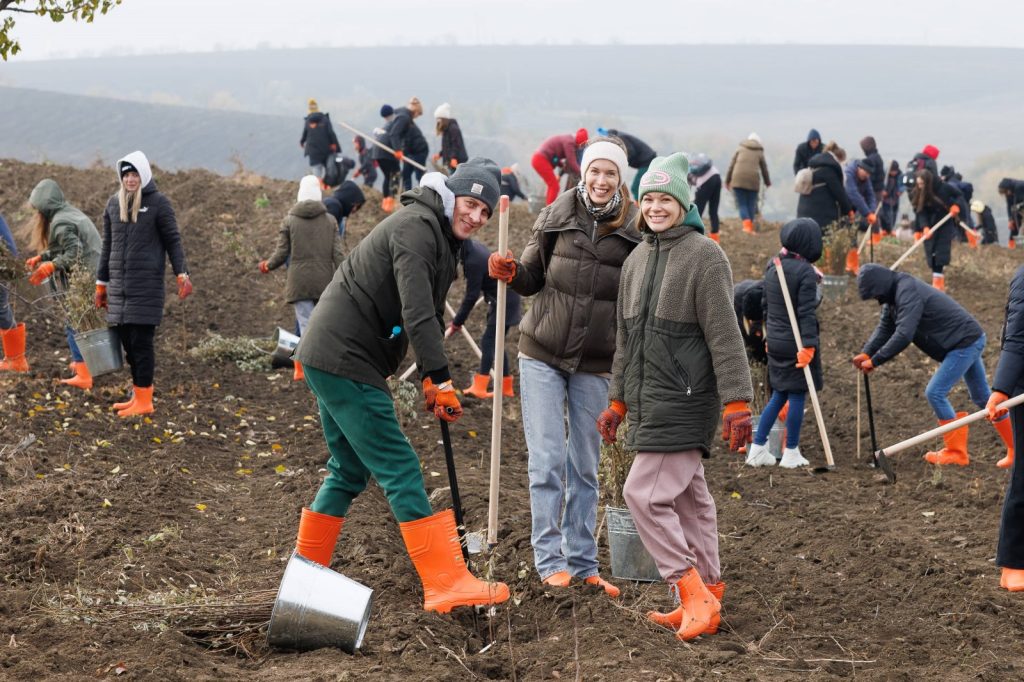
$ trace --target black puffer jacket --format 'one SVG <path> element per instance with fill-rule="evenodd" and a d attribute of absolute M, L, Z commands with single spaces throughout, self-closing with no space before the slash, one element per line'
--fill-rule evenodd
<path fill-rule="evenodd" d="M 857 280 L 861 300 L 876 299 L 882 306 L 879 324 L 861 351 L 870 356 L 873 365 L 879 366 L 895 357 L 912 342 L 932 359 L 941 362 L 949 351 L 969 347 L 984 333 L 978 321 L 949 296 L 906 273 L 895 272 L 879 264 L 868 264 L 861 267 Z"/>
<path fill-rule="evenodd" d="M 647 166 L 656 158 L 657 154 L 653 148 L 645 142 L 635 136 L 618 131 L 611 128 L 608 132 L 609 136 L 615 137 L 621 140 L 627 151 L 627 162 L 630 167 L 638 169 Z"/>
<path fill-rule="evenodd" d="M 1012 397 L 1024 391 L 1024 266 L 1020 266 L 1016 271 L 1011 281 L 1006 305 L 1004 325 L 1002 331 L 1001 351 L 991 387 Z"/>
<path fill-rule="evenodd" d="M 734 286 L 734 308 L 741 334 L 743 338 L 748 357 L 753 361 L 763 364 L 767 364 L 768 360 L 764 342 L 762 301 L 764 289 L 764 280 L 743 280 Z"/>
<path fill-rule="evenodd" d="M 816 309 L 821 299 L 817 272 L 811 264 L 820 258 L 823 246 L 821 232 L 816 223 L 806 219 L 796 219 L 786 224 L 781 231 L 781 242 L 787 253 L 780 258 L 804 347 L 814 347 L 816 351 L 810 366 L 816 390 L 822 389 L 821 350 Z M 774 260 L 766 267 L 762 305 L 764 315 L 770 383 L 773 389 L 790 392 L 807 392 L 807 385 L 803 370 L 795 367 L 797 348 Z"/>
<path fill-rule="evenodd" d="M 118 194 L 110 198 L 104 212 L 103 221 L 103 241 L 97 277 L 98 281 L 107 283 L 108 303 L 107 321 L 110 325 L 126 324 L 157 325 L 161 323 L 165 297 L 164 281 L 166 261 L 169 257 L 175 275 L 187 273 L 187 264 L 173 208 L 169 200 L 157 190 L 155 181 L 151 181 L 142 189 L 142 202 L 137 223 L 127 224 L 121 221 Z"/>
<path fill-rule="evenodd" d="M 428 154 L 428 145 L 420 129 L 415 123 L 411 112 L 406 106 L 395 109 L 395 116 L 388 126 L 387 130 L 390 141 L 390 147 L 396 151 L 402 151 L 405 155 L 416 156 L 422 156 Z"/>
<path fill-rule="evenodd" d="M 441 144 L 441 157 L 446 169 L 450 172 L 452 168 L 451 163 L 453 159 L 460 164 L 466 162 L 469 157 L 464 142 L 460 127 L 456 119 L 450 119 L 447 126 L 442 135 Z"/>
<path fill-rule="evenodd" d="M 950 207 L 955 204 L 959 205 L 963 203 L 962 196 L 959 191 L 947 183 L 937 181 L 935 192 L 937 201 L 927 202 L 921 211 L 916 211 L 914 232 L 922 232 L 925 227 L 934 227 L 945 217 Z M 935 272 L 951 262 L 951 245 L 961 231 L 956 222 L 957 218 L 951 218 L 925 241 L 924 250 L 926 263 Z M 912 191 L 911 198 L 912 206 L 914 200 Z"/>
<path fill-rule="evenodd" d="M 304 150 L 304 155 L 308 157 L 310 165 L 324 164 L 331 151 L 332 144 L 335 150 L 340 149 L 337 137 L 329 119 L 329 115 L 321 112 L 315 112 L 306 116 L 300 143 Z"/>
<path fill-rule="evenodd" d="M 813 181 L 814 187 L 808 195 L 801 194 L 798 201 L 797 218 L 812 218 L 822 230 L 838 219 L 846 215 L 853 209 L 845 190 L 843 170 L 840 164 L 832 154 L 823 152 L 812 157 L 808 163 L 808 167 L 814 170 Z"/>

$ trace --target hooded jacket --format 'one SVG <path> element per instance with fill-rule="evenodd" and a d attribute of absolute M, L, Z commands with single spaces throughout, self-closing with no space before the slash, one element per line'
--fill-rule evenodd
<path fill-rule="evenodd" d="M 161 322 L 165 298 L 164 283 L 166 262 L 169 257 L 175 275 L 187 274 L 188 270 L 179 230 L 171 203 L 157 188 L 148 160 L 142 152 L 136 151 L 120 159 L 115 165 L 115 170 L 124 162 L 128 162 L 138 170 L 142 182 L 141 203 L 137 223 L 125 223 L 121 219 L 117 192 L 108 200 L 103 219 L 104 224 L 102 246 L 97 275 L 98 282 L 107 284 L 108 298 L 108 323 L 112 325 L 126 324 L 157 325 Z"/>
<path fill-rule="evenodd" d="M 339 143 L 328 114 L 319 111 L 308 114 L 305 118 L 300 144 L 304 150 L 304 155 L 308 157 L 310 165 L 324 164 L 331 151 L 331 144 L 336 150 L 340 149 Z"/>
<path fill-rule="evenodd" d="M 741 335 L 743 339 L 747 354 L 750 359 L 765 366 L 768 362 L 764 339 L 762 301 L 764 289 L 764 280 L 743 280 L 735 285 L 734 292 L 734 309 Z"/>
<path fill-rule="evenodd" d="M 859 165 L 857 160 L 850 160 L 844 168 L 844 186 L 848 199 L 854 210 L 864 217 L 875 212 L 876 204 L 876 196 L 873 190 L 871 176 L 861 182 L 857 174 Z"/>
<path fill-rule="evenodd" d="M 614 137 L 620 140 L 626 148 L 627 158 L 627 163 L 631 168 L 638 169 L 648 166 L 658 156 L 651 146 L 635 136 L 618 131 L 618 130 L 611 129 L 607 131 L 609 136 Z"/>
<path fill-rule="evenodd" d="M 630 204 L 624 224 L 602 235 L 602 223 L 595 222 L 580 201 L 575 186 L 561 194 L 539 214 L 529 241 L 520 258 L 510 286 L 522 296 L 536 296 L 520 325 L 519 349 L 523 354 L 566 372 L 606 373 L 610 371 L 615 350 L 615 313 L 622 263 L 640 240 L 640 235 L 633 226 L 638 209 Z"/>
<path fill-rule="evenodd" d="M 863 265 L 857 279 L 858 290 L 861 300 L 875 299 L 882 305 L 879 323 L 861 351 L 871 357 L 872 365 L 877 367 L 892 359 L 912 343 L 934 360 L 941 362 L 951 350 L 966 348 L 976 342 L 984 332 L 977 320 L 949 296 L 906 273 L 896 272 L 877 264 Z"/>
<path fill-rule="evenodd" d="M 40 254 L 42 261 L 51 261 L 57 269 L 70 274 L 78 263 L 84 264 L 94 276 L 99 262 L 102 245 L 100 234 L 92 221 L 78 209 L 66 202 L 63 192 L 57 183 L 51 179 L 44 179 L 36 185 L 30 196 L 29 203 L 49 221 L 48 248 Z"/>
<path fill-rule="evenodd" d="M 814 347 L 816 351 L 810 367 L 816 390 L 822 389 L 821 348 L 816 310 L 821 299 L 817 272 L 812 264 L 820 258 L 822 253 L 822 232 L 812 220 L 796 219 L 786 224 L 779 235 L 785 252 L 779 255 L 804 347 Z M 796 368 L 797 349 L 776 266 L 771 260 L 765 270 L 762 305 L 768 360 L 769 380 L 773 389 L 787 392 L 806 393 L 808 389 L 803 369 Z"/>
<path fill-rule="evenodd" d="M 460 164 L 466 162 L 469 157 L 464 142 L 460 127 L 456 119 L 449 119 L 447 127 L 442 134 L 440 155 L 446 169 L 450 173 L 452 168 L 451 161 L 453 159 Z"/>
<path fill-rule="evenodd" d="M 885 186 L 886 174 L 884 162 L 881 156 L 877 150 L 876 140 L 871 136 L 866 136 L 860 142 L 860 146 L 865 156 L 865 160 L 869 162 L 872 167 L 870 174 L 870 182 L 875 195 L 880 195 Z"/>
<path fill-rule="evenodd" d="M 814 171 L 812 191 L 808 194 L 801 194 L 798 199 L 797 218 L 812 218 L 822 230 L 851 211 L 852 207 L 843 184 L 843 170 L 839 163 L 831 153 L 825 152 L 813 156 L 807 167 Z"/>
<path fill-rule="evenodd" d="M 294 357 L 308 366 L 378 388 L 390 394 L 385 380 L 397 370 L 411 343 L 421 376 L 429 376 L 437 383 L 450 379 L 448 360 L 443 347 L 443 314 L 447 292 L 455 276 L 457 260 L 462 243 L 455 238 L 441 192 L 447 191 L 450 205 L 454 205 L 454 196 L 441 183 L 437 189 L 421 186 L 403 193 L 400 198 L 403 207 L 383 220 L 354 248 L 337 269 L 313 311 L 306 331 L 295 350 Z M 401 328 L 397 335 L 392 330 L 396 326 Z"/>
<path fill-rule="evenodd" d="M 543 157 L 555 167 L 564 162 L 564 169 L 573 175 L 581 175 L 577 157 L 577 148 L 574 135 L 568 134 L 550 136 L 542 143 L 535 153 Z"/>
<path fill-rule="evenodd" d="M 394 113 L 394 117 L 387 127 L 388 135 L 391 143 L 389 146 L 396 151 L 402 151 L 405 155 L 425 158 L 428 152 L 428 145 L 420 129 L 415 123 L 411 110 L 407 107 L 398 107 Z"/>
<path fill-rule="evenodd" d="M 355 206 L 365 203 L 365 195 L 354 181 L 344 181 L 331 195 L 322 201 L 328 213 L 333 216 L 339 228 L 339 232 L 343 232 L 342 221 L 349 216 Z"/>
<path fill-rule="evenodd" d="M 704 236 L 704 228 L 695 206 L 691 205 L 680 224 L 657 234 L 645 228 L 642 242 L 623 264 L 616 319 L 616 350 L 608 399 L 626 402 L 628 425 L 626 449 L 653 452 L 679 452 L 698 449 L 708 458 L 723 403 L 752 400 L 753 394 L 749 370 L 739 329 L 728 312 L 732 304 L 732 272 L 726 255 L 715 242 Z"/>
<path fill-rule="evenodd" d="M 808 163 L 813 156 L 820 152 L 821 148 L 821 139 L 820 135 L 816 129 L 810 129 L 806 140 L 797 146 L 794 158 L 793 167 L 794 175 L 804 168 L 808 167 Z M 816 140 L 819 142 L 817 148 L 812 149 L 809 142 Z"/>
<path fill-rule="evenodd" d="M 744 189 L 754 191 L 759 191 L 762 177 L 766 185 L 770 185 L 771 183 L 762 145 L 755 140 L 747 139 L 740 143 L 739 148 L 732 158 L 724 183 L 734 189 Z"/>
<path fill-rule="evenodd" d="M 281 226 L 275 252 L 267 262 L 268 270 L 276 269 L 288 261 L 287 279 L 285 293 L 287 302 L 292 303 L 302 300 L 317 301 L 343 259 L 342 240 L 337 228 L 337 223 L 328 213 L 323 203 L 313 200 L 298 201 L 290 210 Z"/>

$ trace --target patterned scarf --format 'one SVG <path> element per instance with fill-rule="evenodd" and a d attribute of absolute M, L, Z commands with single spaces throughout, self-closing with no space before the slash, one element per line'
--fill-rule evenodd
<path fill-rule="evenodd" d="M 580 180 L 576 188 L 577 194 L 588 212 L 596 221 L 602 221 L 616 215 L 621 205 L 622 197 L 621 191 L 616 191 L 610 201 L 602 206 L 595 205 L 591 200 L 587 191 L 583 180 Z"/>

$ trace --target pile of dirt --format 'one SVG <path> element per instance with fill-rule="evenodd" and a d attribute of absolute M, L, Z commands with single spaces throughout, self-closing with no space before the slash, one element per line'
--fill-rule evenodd
<path fill-rule="evenodd" d="M 820 679 L 830 676 L 896 679 L 956 678 L 1015 679 L 1023 673 L 1021 599 L 1000 590 L 993 560 L 1005 474 L 993 465 L 1003 453 L 991 426 L 971 429 L 972 465 L 965 469 L 933 469 L 913 450 L 895 457 L 899 481 L 891 486 L 856 458 L 856 375 L 849 363 L 877 320 L 878 306 L 848 298 L 820 309 L 826 386 L 821 398 L 838 469 L 830 474 L 743 468 L 741 458 L 718 447 L 706 470 L 718 507 L 726 598 L 722 633 L 687 646 L 643 618 L 647 609 L 671 604 L 666 586 L 626 583 L 618 601 L 591 589 L 543 591 L 532 567 L 527 462 L 517 401 L 506 406 L 499 545 L 473 569 L 509 582 L 515 597 L 490 614 L 463 611 L 445 617 L 421 611 L 420 588 L 385 499 L 374 486 L 353 505 L 332 566 L 375 590 L 375 604 L 363 651 L 352 657 L 333 649 L 300 654 L 269 651 L 259 638 L 196 640 L 163 617 L 132 615 L 125 603 L 182 604 L 275 590 L 292 547 L 300 508 L 313 498 L 327 458 L 312 395 L 285 370 L 246 373 L 232 363 L 200 359 L 188 354 L 210 330 L 228 336 L 269 337 L 276 326 L 293 327 L 292 310 L 282 301 L 283 272 L 261 277 L 255 265 L 272 250 L 278 226 L 296 196 L 297 184 L 193 171 L 156 175 L 177 210 L 196 291 L 189 301 L 169 299 L 159 335 L 155 414 L 125 422 L 108 409 L 128 387 L 127 373 L 101 377 L 89 394 L 62 387 L 68 356 L 59 319 L 33 288 L 20 286 L 17 314 L 28 326 L 30 374 L 5 378 L 0 434 L 0 677 L 6 679 L 105 678 L 177 680 L 376 679 Z M 990 336 L 985 366 L 994 368 L 1006 290 L 1017 255 L 998 248 L 972 251 L 957 246 L 947 279 L 949 292 L 977 315 Z M 912 348 L 873 376 L 880 441 L 891 443 L 934 425 L 922 392 L 935 364 Z M 0 210 L 15 223 L 26 218 L 22 203 L 39 178 L 54 177 L 74 203 L 97 219 L 115 185 L 114 172 L 4 162 L 0 167 Z M 467 399 L 465 416 L 452 427 L 467 522 L 475 530 L 486 524 L 490 406 Z M 737 279 L 757 277 L 778 246 L 778 225 L 750 237 L 733 221 L 725 221 L 722 240 Z M 421 415 L 406 427 L 437 509 L 447 502 L 445 469 L 436 421 Z M 449 340 L 454 375 L 467 384 L 477 362 L 462 339 Z M 366 207 L 349 222 L 350 248 L 381 218 L 373 193 Z M 511 249 L 520 252 L 534 218 L 516 203 L 511 220 Z M 814 419 L 807 416 L 803 452 L 815 463 L 823 458 Z M 892 263 L 906 245 L 884 243 L 875 249 L 880 262 Z M 485 317 L 478 311 L 467 326 L 479 338 Z M 959 409 L 970 406 L 961 387 L 952 398 Z M 493 248 L 497 237 L 493 224 L 480 237 Z M 914 257 L 909 271 L 925 277 L 922 259 Z M 448 299 L 456 306 L 463 287 L 458 281 Z M 605 537 L 601 537 L 601 566 L 609 566 Z M 869 456 L 865 424 L 861 460 Z"/>

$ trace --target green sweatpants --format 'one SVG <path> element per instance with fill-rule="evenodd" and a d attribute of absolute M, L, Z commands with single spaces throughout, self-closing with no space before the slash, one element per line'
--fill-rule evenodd
<path fill-rule="evenodd" d="M 316 512 L 339 517 L 345 517 L 352 502 L 366 487 L 371 477 L 381 486 L 398 521 L 407 522 L 431 516 L 433 512 L 425 491 L 419 459 L 400 428 L 392 401 L 386 391 L 304 365 L 305 379 L 317 399 L 322 426 L 330 457 L 327 463 L 328 474 L 321 486 L 310 508 Z"/>

